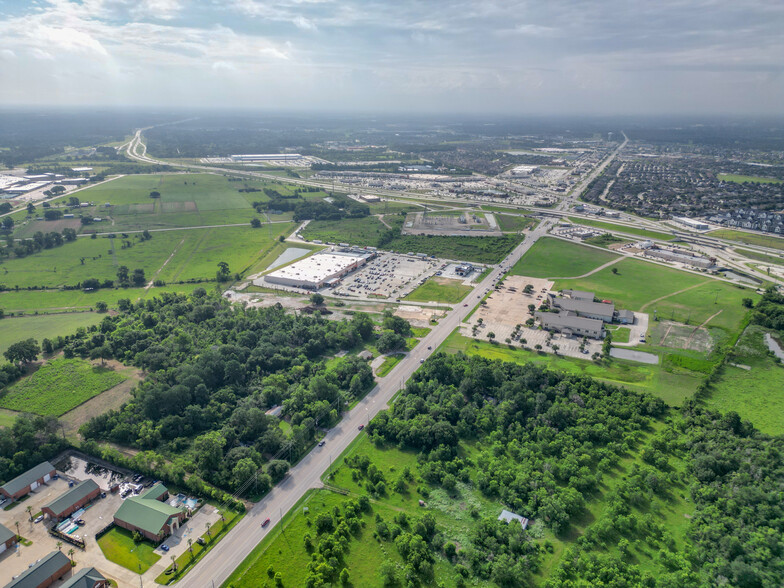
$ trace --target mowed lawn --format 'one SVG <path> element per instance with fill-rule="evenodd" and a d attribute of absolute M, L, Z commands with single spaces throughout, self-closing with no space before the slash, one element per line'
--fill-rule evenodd
<path fill-rule="evenodd" d="M 471 286 L 463 285 L 462 281 L 453 279 L 437 277 L 432 277 L 421 285 L 404 298 L 409 301 L 426 302 L 433 301 L 443 303 L 458 303 L 472 290 Z"/>
<path fill-rule="evenodd" d="M 675 237 L 671 234 L 621 225 L 588 219 L 568 217 L 570 221 L 576 224 L 584 225 L 603 229 L 612 232 L 622 232 L 627 234 L 636 235 L 648 239 L 655 239 L 668 241 Z"/>
<path fill-rule="evenodd" d="M 734 411 L 744 419 L 750 420 L 761 432 L 773 435 L 780 435 L 784 429 L 784 367 L 768 355 L 768 350 L 764 340 L 765 329 L 752 325 L 744 332 L 736 348 L 737 355 L 731 362 L 751 368 L 747 369 L 726 364 L 718 381 L 712 387 L 709 394 L 704 401 L 706 405 L 723 413 Z"/>
<path fill-rule="evenodd" d="M 50 338 L 60 335 L 64 336 L 72 333 L 79 327 L 87 327 L 99 323 L 104 315 L 92 312 L 58 314 L 46 316 L 5 317 L 0 324 L 0 354 L 7 350 L 8 346 L 21 340 L 33 338 L 40 342 L 43 338 Z M 8 309 L 2 296 L 0 296 L 0 308 Z"/>
<path fill-rule="evenodd" d="M 539 278 L 558 277 L 574 277 L 583 275 L 606 263 L 618 258 L 617 254 L 584 246 L 559 239 L 547 238 L 541 238 L 529 250 L 513 267 L 510 272 L 511 275 L 520 275 Z"/>
<path fill-rule="evenodd" d="M 706 234 L 709 236 L 759 246 L 784 250 L 784 239 L 778 237 L 754 233 L 749 233 L 728 229 L 717 229 Z"/>
<path fill-rule="evenodd" d="M 492 343 L 462 336 L 455 330 L 438 349 L 450 353 L 461 351 L 469 355 L 479 355 L 489 359 L 513 362 L 521 364 L 534 363 L 547 368 L 572 374 L 593 377 L 617 385 L 622 385 L 636 390 L 649 392 L 661 398 L 671 406 L 681 406 L 685 399 L 691 397 L 703 379 L 703 375 L 687 373 L 671 373 L 664 370 L 661 366 L 644 364 L 616 359 L 601 364 L 588 360 L 517 348 L 511 349 L 508 345 Z"/>
<path fill-rule="evenodd" d="M 773 178 L 757 176 L 753 176 L 733 174 L 717 174 L 718 180 L 736 183 L 749 183 L 747 182 L 766 184 L 780 184 L 784 183 L 784 180 Z"/>
<path fill-rule="evenodd" d="M 154 552 L 154 546 L 149 542 L 145 541 L 138 543 L 134 543 L 131 533 L 124 529 L 115 527 L 96 541 L 107 559 L 136 573 L 144 573 L 162 557 Z"/>
<path fill-rule="evenodd" d="M 556 280 L 555 289 L 576 289 L 592 291 L 600 298 L 611 300 L 619 308 L 638 311 L 643 309 L 651 315 L 655 309 L 660 317 L 693 324 L 700 324 L 716 314 L 709 324 L 729 329 L 736 328 L 747 311 L 742 305 L 742 298 L 759 299 L 758 295 L 753 290 L 706 277 L 634 259 L 625 259 L 588 277 L 574 280 Z M 666 296 L 658 302 L 653 301 Z"/>
<path fill-rule="evenodd" d="M 125 374 L 107 368 L 97 367 L 84 360 L 57 358 L 46 364 L 29 376 L 8 387 L 0 397 L 0 407 L 21 412 L 30 412 L 46 416 L 60 416 L 91 398 L 126 380 Z"/>

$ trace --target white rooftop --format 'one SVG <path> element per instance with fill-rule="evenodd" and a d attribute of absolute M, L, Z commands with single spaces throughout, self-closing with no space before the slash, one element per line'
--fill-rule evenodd
<path fill-rule="evenodd" d="M 319 283 L 341 272 L 366 256 L 364 255 L 319 253 L 267 274 L 266 277 L 292 279 Z"/>

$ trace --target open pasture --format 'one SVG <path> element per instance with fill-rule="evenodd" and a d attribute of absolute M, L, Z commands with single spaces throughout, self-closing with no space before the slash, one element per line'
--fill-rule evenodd
<path fill-rule="evenodd" d="M 589 272 L 606 263 L 618 258 L 616 254 L 605 251 L 558 239 L 548 238 L 541 238 L 531 248 L 510 270 L 510 275 L 521 275 L 540 278 L 553 277 L 576 277 Z"/>
<path fill-rule="evenodd" d="M 4 352 L 10 345 L 24 339 L 33 338 L 40 342 L 45 338 L 50 338 L 71 333 L 80 327 L 87 327 L 99 323 L 104 315 L 92 312 L 58 314 L 47 316 L 6 317 L 0 326 L 0 355 Z M 5 308 L 4 299 L 0 295 L 0 307 Z"/>
<path fill-rule="evenodd" d="M 771 235 L 744 232 L 731 229 L 717 229 L 706 234 L 709 236 L 744 243 L 749 245 L 753 245 L 784 250 L 784 239 Z"/>

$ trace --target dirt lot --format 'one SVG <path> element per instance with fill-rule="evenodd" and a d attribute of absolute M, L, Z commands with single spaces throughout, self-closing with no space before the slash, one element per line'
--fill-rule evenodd
<path fill-rule="evenodd" d="M 685 349 L 703 352 L 710 352 L 714 346 L 714 342 L 707 328 L 687 325 L 671 321 L 663 320 L 652 323 L 651 332 L 652 343 L 676 349 Z"/>

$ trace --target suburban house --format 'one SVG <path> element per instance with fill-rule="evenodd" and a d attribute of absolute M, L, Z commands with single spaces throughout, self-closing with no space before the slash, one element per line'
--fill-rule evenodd
<path fill-rule="evenodd" d="M 13 532 L 2 524 L 0 524 L 0 554 L 13 547 L 17 542 L 17 536 L 15 532 Z"/>
<path fill-rule="evenodd" d="M 557 313 L 536 311 L 535 315 L 544 329 L 557 331 L 567 335 L 575 335 L 600 339 L 604 337 L 604 324 L 602 320 L 590 318 L 584 318 L 571 311 L 566 311 L 562 310 Z"/>
<path fill-rule="evenodd" d="M 5 588 L 46 588 L 69 573 L 72 567 L 70 559 L 65 554 L 58 550 L 52 552 L 40 559 L 34 564 L 6 585 Z"/>
<path fill-rule="evenodd" d="M 51 479 L 55 476 L 55 468 L 47 461 L 32 468 L 26 472 L 9 481 L 4 485 L 0 487 L 0 493 L 3 497 L 17 499 L 26 495 Z"/>
<path fill-rule="evenodd" d="M 114 515 L 115 524 L 132 532 L 138 532 L 146 538 L 154 542 L 158 543 L 171 534 L 181 525 L 185 518 L 185 513 L 182 509 L 171 506 L 165 503 L 169 495 L 167 488 L 161 484 L 156 484 L 139 495 L 127 498 Z"/>
<path fill-rule="evenodd" d="M 507 510 L 503 509 L 501 513 L 498 518 L 499 521 L 503 521 L 508 524 L 512 521 L 516 521 L 520 523 L 523 529 L 526 529 L 529 523 L 529 519 L 526 518 Z"/>
<path fill-rule="evenodd" d="M 100 493 L 100 488 L 95 481 L 89 479 L 74 486 L 60 496 L 44 506 L 42 509 L 43 514 L 48 516 L 52 521 L 58 521 L 66 518 L 96 498 Z"/>
<path fill-rule="evenodd" d="M 579 295 L 590 295 L 590 300 L 583 298 L 577 298 L 556 296 L 552 293 L 548 293 L 548 298 L 551 308 L 558 309 L 575 313 L 578 317 L 600 320 L 606 323 L 612 323 L 615 312 L 615 308 L 613 304 L 593 301 L 593 293 L 589 293 L 578 291 L 564 291 L 567 292 L 575 292 Z"/>
<path fill-rule="evenodd" d="M 60 588 L 106 588 L 110 585 L 108 580 L 99 572 L 94 568 L 84 568 L 78 572 L 70 579 L 60 586 Z"/>

